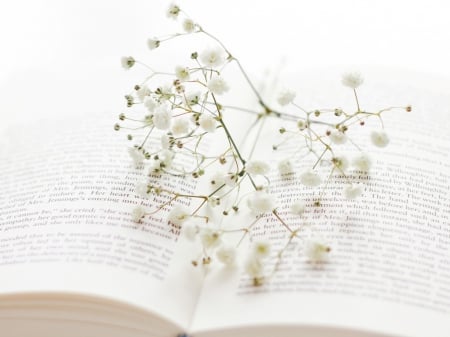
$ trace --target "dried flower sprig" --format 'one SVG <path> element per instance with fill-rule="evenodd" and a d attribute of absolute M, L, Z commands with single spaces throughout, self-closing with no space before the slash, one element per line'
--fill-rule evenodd
<path fill-rule="evenodd" d="M 270 216 L 286 233 L 286 243 L 274 252 L 273 243 L 265 240 L 253 240 L 244 268 L 254 285 L 260 285 L 275 273 L 288 247 L 296 240 L 301 242 L 307 261 L 316 264 L 324 262 L 331 249 L 324 241 L 307 235 L 303 229 L 309 221 L 307 214 L 309 208 L 320 207 L 330 182 L 336 174 L 343 181 L 342 194 L 346 199 L 355 199 L 364 192 L 364 187 L 347 173 L 349 168 L 368 173 L 373 165 L 370 156 L 352 139 L 350 130 L 363 126 L 369 118 L 379 119 L 380 129 L 371 131 L 370 138 L 375 147 L 383 148 L 389 144 L 389 137 L 385 131 L 382 116 L 385 112 L 400 108 L 410 111 L 411 107 L 390 107 L 376 111 L 363 110 L 356 91 L 363 83 L 363 77 L 358 73 L 348 73 L 342 76 L 342 84 L 353 91 L 356 109 L 346 110 L 340 108 L 306 110 L 296 103 L 296 93 L 289 89 L 281 90 L 277 98 L 278 109 L 267 103 L 239 61 L 222 42 L 189 17 L 178 5 L 171 4 L 166 12 L 168 17 L 181 22 L 182 32 L 158 38 L 154 36 L 146 41 L 150 51 L 159 48 L 169 40 L 200 34 L 216 46 L 199 51 L 190 52 L 184 65 L 175 65 L 172 72 L 159 72 L 130 56 L 122 58 L 121 63 L 126 70 L 141 65 L 147 74 L 143 82 L 135 86 L 125 97 L 129 112 L 121 114 L 114 130 L 128 130 L 127 139 L 136 143 L 128 150 L 136 168 L 142 170 L 145 180 L 137 184 L 135 192 L 143 197 L 159 196 L 153 210 L 138 206 L 130 212 L 134 221 L 140 222 L 142 218 L 167 211 L 167 222 L 180 228 L 185 237 L 198 243 L 198 256 L 191 261 L 194 266 L 211 264 L 215 260 L 227 266 L 235 265 L 238 260 L 238 248 L 262 221 Z M 306 189 L 318 189 L 311 200 L 295 200 L 287 211 L 282 211 L 274 193 L 274 169 L 269 161 L 251 159 L 265 123 L 269 118 L 285 124 L 274 130 L 281 140 L 272 146 L 272 150 L 283 154 L 277 165 L 278 174 L 285 179 L 297 179 L 292 175 L 297 171 L 300 183 Z M 257 108 L 225 105 L 222 98 L 231 88 L 230 79 L 222 75 L 225 69 L 235 65 L 254 97 Z M 254 122 L 249 124 L 246 135 L 258 130 L 248 154 L 238 145 L 231 129 L 227 113 L 234 110 L 254 116 Z M 163 176 L 181 177 L 187 180 L 202 180 L 206 186 L 200 194 L 192 194 L 170 189 L 158 180 Z M 341 154 L 340 149 L 345 143 L 356 150 L 352 160 Z M 239 226 L 223 219 L 240 213 Z M 235 243 L 229 240 L 240 234 Z M 210 148 L 211 143 L 224 145 Z"/>

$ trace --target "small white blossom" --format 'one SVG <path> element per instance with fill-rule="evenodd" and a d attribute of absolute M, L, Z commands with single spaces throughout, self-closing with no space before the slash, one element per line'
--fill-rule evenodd
<path fill-rule="evenodd" d="M 159 164 L 160 168 L 169 169 L 172 165 L 174 156 L 175 156 L 174 152 L 173 152 L 169 150 L 163 150 L 159 155 Z"/>
<path fill-rule="evenodd" d="M 219 246 L 221 242 L 221 233 L 216 230 L 214 230 L 210 228 L 205 228 L 201 230 L 200 234 L 200 238 L 203 245 L 205 249 L 212 248 Z"/>
<path fill-rule="evenodd" d="M 297 94 L 293 91 L 289 89 L 283 89 L 279 94 L 277 98 L 277 102 L 281 105 L 284 106 L 290 103 L 295 99 L 296 95 Z"/>
<path fill-rule="evenodd" d="M 253 244 L 252 252 L 256 258 L 263 258 L 268 256 L 270 255 L 271 247 L 270 242 L 266 241 L 258 241 Z"/>
<path fill-rule="evenodd" d="M 210 178 L 209 180 L 210 182 L 214 187 L 215 188 L 222 186 L 224 183 L 225 185 L 225 174 L 224 174 L 221 172 L 215 172 Z"/>
<path fill-rule="evenodd" d="M 189 218 L 190 214 L 188 210 L 184 207 L 180 205 L 175 205 L 170 211 L 168 215 L 168 220 L 172 223 L 176 225 L 181 225 Z"/>
<path fill-rule="evenodd" d="M 384 130 L 379 130 L 377 131 L 372 131 L 371 136 L 371 140 L 374 145 L 378 147 L 383 148 L 385 147 L 389 144 L 389 140 L 390 141 L 388 136 Z"/>
<path fill-rule="evenodd" d="M 149 112 L 154 112 L 154 111 L 159 105 L 159 104 L 154 98 L 150 96 L 146 96 L 144 100 L 144 106 L 147 108 Z"/>
<path fill-rule="evenodd" d="M 363 188 L 362 188 L 361 184 L 357 183 L 349 185 L 347 185 L 344 189 L 344 194 L 345 198 L 350 200 L 355 199 L 360 196 L 363 192 Z"/>
<path fill-rule="evenodd" d="M 233 173 L 229 173 L 224 176 L 224 182 L 227 186 L 231 187 L 235 187 L 237 184 L 239 178 L 237 174 Z"/>
<path fill-rule="evenodd" d="M 361 85 L 362 83 L 363 85 L 364 80 L 362 76 L 359 72 L 349 72 L 342 75 L 342 84 L 353 89 L 355 89 Z"/>
<path fill-rule="evenodd" d="M 164 149 L 166 150 L 170 148 L 170 140 L 168 135 L 166 134 L 162 134 L 160 140 L 161 145 L 162 149 Z"/>
<path fill-rule="evenodd" d="M 134 207 L 132 211 L 132 218 L 134 222 L 140 222 L 140 221 L 145 215 L 145 210 L 143 206 L 139 205 L 135 207 Z"/>
<path fill-rule="evenodd" d="M 165 101 L 170 99 L 173 95 L 173 87 L 170 83 L 166 83 L 166 84 L 159 86 L 156 91 L 159 96 L 160 99 Z"/>
<path fill-rule="evenodd" d="M 122 67 L 127 70 L 134 66 L 135 62 L 135 59 L 133 57 L 129 56 L 130 57 L 122 57 L 121 60 Z"/>
<path fill-rule="evenodd" d="M 146 181 L 140 181 L 136 183 L 135 190 L 136 194 L 140 195 L 138 196 L 146 197 L 147 195 L 148 185 Z"/>
<path fill-rule="evenodd" d="M 146 97 L 150 96 L 151 93 L 150 89 L 146 86 L 141 86 L 136 92 L 136 94 L 140 101 L 143 102 L 145 101 Z"/>
<path fill-rule="evenodd" d="M 200 101 L 201 96 L 201 92 L 197 91 L 195 92 L 190 92 L 185 94 L 185 99 L 184 97 L 185 103 L 186 105 L 191 106 L 198 104 Z"/>
<path fill-rule="evenodd" d="M 150 174 L 155 173 L 160 173 L 161 170 L 165 170 L 169 169 L 172 165 L 174 156 L 175 156 L 174 152 L 173 152 L 169 150 L 162 150 L 158 155 L 158 159 L 154 159 L 152 165 L 150 169 Z"/>
<path fill-rule="evenodd" d="M 259 259 L 252 255 L 247 260 L 245 264 L 245 270 L 248 275 L 253 278 L 259 278 L 263 277 L 263 273 L 264 267 L 263 262 Z"/>
<path fill-rule="evenodd" d="M 187 118 L 179 117 L 177 118 L 175 118 L 172 124 L 171 130 L 174 135 L 177 136 L 186 135 L 189 131 L 189 121 Z"/>
<path fill-rule="evenodd" d="M 217 124 L 217 123 L 214 117 L 208 114 L 204 113 L 199 117 L 199 123 L 201 128 L 207 132 L 213 132 L 216 130 Z"/>
<path fill-rule="evenodd" d="M 148 39 L 147 41 L 147 45 L 150 50 L 152 50 L 158 48 L 160 45 L 160 41 L 156 39 Z"/>
<path fill-rule="evenodd" d="M 371 159 L 368 154 L 364 153 L 361 153 L 352 159 L 352 164 L 357 170 L 365 172 L 369 172 L 372 165 L 372 163 Z"/>
<path fill-rule="evenodd" d="M 171 3 L 168 8 L 166 13 L 167 17 L 172 19 L 176 20 L 180 12 L 180 10 L 179 6 L 173 3 Z"/>
<path fill-rule="evenodd" d="M 190 33 L 194 31 L 195 29 L 195 25 L 194 21 L 188 18 L 187 18 L 183 20 L 182 26 L 184 31 L 188 33 Z"/>
<path fill-rule="evenodd" d="M 208 200 L 208 205 L 213 208 L 220 205 L 220 198 L 218 197 L 212 196 L 214 197 L 209 197 Z"/>
<path fill-rule="evenodd" d="M 172 120 L 172 116 L 171 111 L 170 111 L 164 106 L 160 106 L 156 111 L 153 116 L 153 122 L 156 128 L 162 130 L 168 130 L 171 125 Z"/>
<path fill-rule="evenodd" d="M 186 81 L 189 80 L 190 76 L 189 68 L 188 67 L 176 66 L 175 69 L 175 75 L 178 79 L 182 81 Z"/>
<path fill-rule="evenodd" d="M 338 144 L 343 144 L 347 141 L 347 137 L 346 134 L 338 130 L 334 129 L 335 130 L 330 131 L 329 137 L 331 141 L 335 144 L 340 145 Z"/>
<path fill-rule="evenodd" d="M 293 166 L 290 160 L 288 159 L 282 159 L 278 164 L 278 168 L 279 172 L 281 175 L 285 175 L 293 173 Z"/>
<path fill-rule="evenodd" d="M 247 204 L 251 211 L 252 211 L 257 214 L 259 214 L 273 211 L 276 207 L 276 205 L 275 200 L 273 196 L 264 191 L 256 191 L 247 199 Z"/>
<path fill-rule="evenodd" d="M 216 255 L 219 261 L 228 266 L 231 266 L 235 264 L 237 252 L 236 248 L 230 245 L 223 245 L 217 250 Z"/>
<path fill-rule="evenodd" d="M 304 130 L 307 126 L 307 122 L 304 120 L 301 119 L 297 121 L 297 126 L 299 130 Z"/>
<path fill-rule="evenodd" d="M 246 165 L 246 170 L 249 174 L 256 175 L 265 175 L 270 171 L 270 167 L 266 162 L 259 160 L 250 160 Z"/>
<path fill-rule="evenodd" d="M 186 239 L 190 241 L 194 241 L 196 239 L 198 232 L 199 234 L 199 230 L 198 226 L 192 223 L 185 223 L 187 224 L 183 224 L 181 231 L 181 235 L 183 235 Z"/>
<path fill-rule="evenodd" d="M 348 169 L 349 165 L 349 161 L 346 156 L 341 155 L 343 156 L 337 156 L 332 158 L 332 162 L 336 168 L 337 168 L 342 171 L 346 171 Z"/>
<path fill-rule="evenodd" d="M 321 179 L 320 175 L 315 172 L 314 170 L 310 169 L 301 174 L 300 176 L 300 180 L 303 185 L 310 187 L 314 187 L 320 185 L 322 180 Z"/>
<path fill-rule="evenodd" d="M 292 204 L 290 208 L 291 213 L 297 215 L 301 215 L 305 212 L 306 208 L 306 205 L 303 201 L 299 200 L 298 200 L 293 203 Z"/>
<path fill-rule="evenodd" d="M 325 261 L 329 252 L 331 250 L 329 246 L 325 244 L 320 240 L 316 239 L 312 239 L 312 240 L 307 241 L 305 245 L 305 254 L 309 261 L 315 263 L 319 263 Z"/>
<path fill-rule="evenodd" d="M 139 150 L 135 147 L 133 147 L 128 149 L 128 152 L 133 161 L 133 162 L 136 167 L 140 166 L 143 162 L 145 158 L 144 154 L 142 150 Z"/>
<path fill-rule="evenodd" d="M 215 47 L 217 48 L 210 48 L 205 50 L 200 53 L 199 58 L 200 61 L 204 66 L 213 68 L 221 66 L 225 61 L 225 57 L 223 49 L 219 47 Z"/>
<path fill-rule="evenodd" d="M 220 95 L 228 91 L 229 90 L 229 86 L 228 85 L 222 77 L 215 75 L 208 81 L 207 85 L 208 89 L 214 94 Z"/>

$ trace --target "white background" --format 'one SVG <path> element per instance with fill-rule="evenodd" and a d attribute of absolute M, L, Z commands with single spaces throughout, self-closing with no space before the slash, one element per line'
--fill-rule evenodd
<path fill-rule="evenodd" d="M 146 63 L 164 65 L 163 51 L 158 50 L 151 52 L 146 48 L 146 38 L 180 30 L 178 24 L 166 18 L 164 12 L 169 2 L 161 0 L 92 1 L 16 0 L 2 3 L 0 11 L 0 114 L 4 121 L 28 118 L 35 115 L 95 112 L 119 113 L 123 107 L 123 96 L 131 84 L 129 76 L 120 66 L 120 56 L 133 55 L 144 59 Z M 261 72 L 269 66 L 276 67 L 282 63 L 284 71 L 300 71 L 317 68 L 318 73 L 331 66 L 345 69 L 356 68 L 364 72 L 365 68 L 375 66 L 437 74 L 450 78 L 450 8 L 448 2 L 443 0 L 411 1 L 322 0 L 314 1 L 253 1 L 241 0 L 213 1 L 185 0 L 178 3 L 206 29 L 216 34 L 242 62 L 251 73 Z M 176 50 L 172 44 L 173 53 L 187 53 L 191 50 Z"/>

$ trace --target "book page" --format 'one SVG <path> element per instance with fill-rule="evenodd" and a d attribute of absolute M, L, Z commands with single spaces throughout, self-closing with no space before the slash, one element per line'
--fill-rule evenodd
<path fill-rule="evenodd" d="M 2 190 L 0 197 L 0 294 L 31 292 L 69 292 L 86 294 L 118 300 L 150 310 L 185 327 L 189 323 L 201 284 L 202 275 L 193 270 L 186 259 L 183 244 L 179 242 L 180 228 L 167 221 L 168 206 L 137 223 L 132 220 L 131 210 L 137 205 L 144 205 L 149 213 L 167 201 L 168 196 L 154 196 L 144 199 L 135 193 L 135 184 L 144 177 L 143 171 L 134 167 L 126 147 L 126 133 L 119 134 L 113 130 L 114 118 L 109 115 L 97 118 L 67 118 L 63 120 L 41 120 L 29 125 L 17 125 L 4 134 L 10 145 L 3 149 L 0 161 L 0 179 Z M 194 193 L 197 187 L 196 181 L 171 177 L 155 178 L 163 187 L 185 193 Z M 184 205 L 189 206 L 189 200 L 183 200 Z"/>
<path fill-rule="evenodd" d="M 297 175 L 282 179 L 274 173 L 270 178 L 275 187 L 273 191 L 278 197 L 279 215 L 296 228 L 309 227 L 303 232 L 310 232 L 325 239 L 332 249 L 327 263 L 314 267 L 303 254 L 301 239 L 291 244 L 279 269 L 267 283 L 255 288 L 242 272 L 213 271 L 208 277 L 199 302 L 192 327 L 197 336 L 221 336 L 224 331 L 245 332 L 246 336 L 271 334 L 295 336 L 301 331 L 308 331 L 312 336 L 321 330 L 324 336 L 350 335 L 351 331 L 358 331 L 360 335 L 390 335 L 416 337 L 428 335 L 444 337 L 450 334 L 449 316 L 450 310 L 450 137 L 443 126 L 447 124 L 450 111 L 450 97 L 421 85 L 426 83 L 422 78 L 402 83 L 401 79 L 368 83 L 360 90 L 360 99 L 365 109 L 379 109 L 387 105 L 413 105 L 413 112 L 396 111 L 385 116 L 385 123 L 391 138 L 390 146 L 381 150 L 376 149 L 363 138 L 356 139 L 369 149 L 375 162 L 370 176 L 356 176 L 365 186 L 363 196 L 353 202 L 342 197 L 343 182 L 336 179 L 329 184 L 321 207 L 307 212 L 307 222 L 289 215 L 288 206 L 293 200 L 313 198 L 312 192 L 301 186 Z M 286 241 L 288 235 L 271 216 L 266 216 L 252 232 L 253 238 L 269 237 L 275 244 L 273 255 Z M 302 92 L 318 105 L 307 108 L 324 107 L 323 91 L 330 94 L 330 100 L 344 90 L 339 87 L 313 86 L 316 91 L 305 88 Z M 273 165 L 287 153 L 260 150 L 255 156 L 273 159 Z M 352 104 L 351 97 L 341 101 L 343 106 Z M 266 327 L 265 331 L 250 327 Z M 430 81 L 431 89 L 437 85 Z"/>

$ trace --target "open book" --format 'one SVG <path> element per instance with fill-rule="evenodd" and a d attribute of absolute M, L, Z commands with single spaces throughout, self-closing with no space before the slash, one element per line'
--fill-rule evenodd
<path fill-rule="evenodd" d="M 393 82 L 369 86 L 360 94 L 368 105 L 413 104 L 413 113 L 395 113 L 386 117 L 387 128 L 391 131 L 391 144 L 385 150 L 374 152 L 375 169 L 362 197 L 356 202 L 329 204 L 327 211 L 331 220 L 322 221 L 322 235 L 332 243 L 333 251 L 329 262 L 319 271 L 293 255 L 268 283 L 256 288 L 250 285 L 240 271 L 230 272 L 212 268 L 207 274 L 190 265 L 191 247 L 180 235 L 179 228 L 168 225 L 164 211 L 138 225 L 131 220 L 131 209 L 137 204 L 151 205 L 152 199 L 142 201 L 133 191 L 141 173 L 133 169 L 121 138 L 110 130 L 113 123 L 111 116 L 98 119 L 82 118 L 38 122 L 31 125 L 13 125 L 1 137 L 10 144 L 4 143 L 0 153 L 0 328 L 1 336 L 96 336 L 171 337 L 185 332 L 196 337 L 267 336 L 358 336 L 449 337 L 450 332 L 450 137 L 447 129 L 450 113 L 450 96 L 406 81 L 399 85 Z M 306 86 L 302 92 L 320 105 L 329 100 L 328 90 L 307 93 Z M 165 182 L 193 193 L 201 186 L 172 178 Z M 280 184 L 279 198 L 288 198 L 298 192 L 292 183 Z M 264 229 L 269 233 L 277 230 L 268 224 Z"/>

